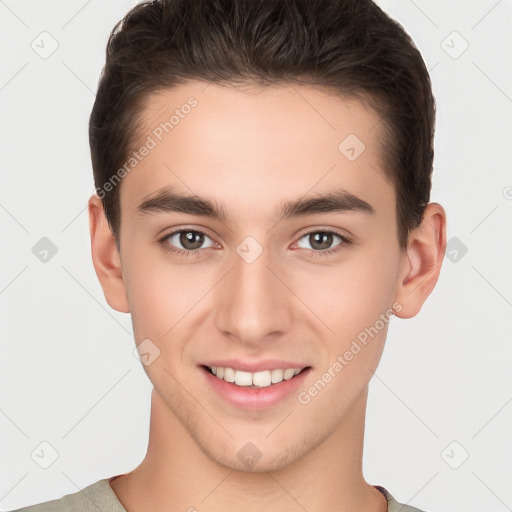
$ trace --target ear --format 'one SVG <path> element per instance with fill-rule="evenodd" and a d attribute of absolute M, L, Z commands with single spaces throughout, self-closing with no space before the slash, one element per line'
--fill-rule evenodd
<path fill-rule="evenodd" d="M 117 248 L 114 235 L 113 235 L 107 222 L 101 200 L 95 193 L 89 200 L 88 204 L 89 222 L 91 241 L 91 249 L 94 268 L 103 290 L 107 303 L 115 310 L 126 313 L 130 312 L 129 303 L 122 274 L 120 255 Z"/>
<path fill-rule="evenodd" d="M 446 246 L 446 213 L 442 206 L 437 203 L 428 203 L 420 226 L 410 232 L 407 246 L 400 267 L 395 297 L 395 302 L 401 305 L 401 309 L 395 308 L 395 315 L 401 318 L 410 318 L 416 316 L 437 283 L 444 257 Z"/>

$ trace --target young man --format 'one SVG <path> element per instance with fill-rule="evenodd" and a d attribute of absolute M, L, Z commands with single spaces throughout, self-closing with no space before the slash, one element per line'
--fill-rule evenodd
<path fill-rule="evenodd" d="M 22 509 L 28 511 L 202 511 L 292 512 L 297 511 L 388 512 L 419 510 L 396 502 L 386 488 L 366 483 L 361 469 L 368 384 L 381 358 L 390 317 L 410 318 L 417 314 L 438 280 L 446 243 L 446 217 L 442 206 L 430 202 L 435 106 L 428 74 L 421 56 L 406 33 L 369 0 L 229 0 L 161 0 L 138 5 L 113 30 L 90 122 L 90 139 L 96 191 L 88 203 L 93 262 L 108 304 L 117 311 L 131 313 L 136 343 L 146 372 L 153 385 L 149 447 L 145 459 L 133 471 L 101 480 L 65 498 Z"/>

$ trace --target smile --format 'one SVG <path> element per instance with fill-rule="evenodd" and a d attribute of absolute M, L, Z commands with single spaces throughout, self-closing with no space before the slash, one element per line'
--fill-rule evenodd
<path fill-rule="evenodd" d="M 289 368 L 272 368 L 265 362 L 266 368 L 254 372 L 236 369 L 231 366 L 200 365 L 201 371 L 206 383 L 216 396 L 220 398 L 223 402 L 235 407 L 248 410 L 258 410 L 269 409 L 281 403 L 292 399 L 312 371 L 312 366 Z"/>
<path fill-rule="evenodd" d="M 218 378 L 226 382 L 235 384 L 236 386 L 258 388 L 267 387 L 281 382 L 284 380 L 289 380 L 300 373 L 305 368 L 298 368 L 276 369 L 253 372 L 239 370 L 228 367 L 205 366 L 209 371 Z"/>

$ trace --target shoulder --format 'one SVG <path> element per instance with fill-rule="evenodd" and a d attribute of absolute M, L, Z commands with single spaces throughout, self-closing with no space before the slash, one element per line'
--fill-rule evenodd
<path fill-rule="evenodd" d="M 415 507 L 397 502 L 388 490 L 381 486 L 375 485 L 373 486 L 382 493 L 386 498 L 388 502 L 388 512 L 426 512 Z"/>
<path fill-rule="evenodd" d="M 109 484 L 109 477 L 96 482 L 75 493 L 66 495 L 61 498 L 33 505 L 12 511 L 10 512 L 126 512 L 117 498 Z"/>

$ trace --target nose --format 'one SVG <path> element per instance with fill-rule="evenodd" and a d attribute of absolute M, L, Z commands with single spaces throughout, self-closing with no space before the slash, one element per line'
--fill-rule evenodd
<path fill-rule="evenodd" d="M 286 279 L 282 270 L 279 266 L 271 262 L 267 252 L 263 250 L 253 261 L 241 253 L 234 254 L 231 269 L 217 289 L 215 320 L 217 329 L 225 336 L 229 336 L 247 345 L 260 346 L 262 341 L 271 339 L 289 331 L 292 324 L 292 306 L 293 294 L 286 285 Z"/>

